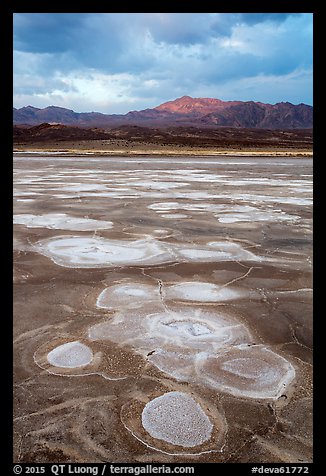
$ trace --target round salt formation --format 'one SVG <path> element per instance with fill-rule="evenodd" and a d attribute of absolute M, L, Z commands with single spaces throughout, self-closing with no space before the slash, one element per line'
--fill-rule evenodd
<path fill-rule="evenodd" d="M 210 355 L 209 352 L 201 351 L 194 351 L 191 349 L 182 349 L 175 347 L 171 350 L 159 349 L 147 357 L 147 360 L 158 368 L 162 372 L 169 375 L 178 381 L 200 384 L 206 386 L 207 382 L 203 381 L 197 371 L 197 363 L 204 359 L 205 360 Z"/>
<path fill-rule="evenodd" d="M 185 393 L 173 391 L 156 398 L 145 405 L 142 414 L 142 424 L 145 430 L 153 437 L 164 441 L 171 444 L 191 448 L 202 444 L 210 438 L 213 430 L 213 425 L 198 403 L 192 398 Z"/>
<path fill-rule="evenodd" d="M 220 253 L 219 259 L 220 261 L 237 260 L 248 260 L 259 261 L 262 259 L 249 251 L 245 250 L 240 244 L 232 242 L 215 241 L 213 242 L 209 242 L 207 245 L 218 250 L 219 255 Z"/>
<path fill-rule="evenodd" d="M 246 207 L 248 208 L 252 208 L 252 210 L 248 212 L 240 210 L 237 212 L 232 212 L 216 215 L 220 223 L 224 223 L 228 224 L 230 223 L 245 222 L 249 222 L 253 223 L 261 221 L 287 221 L 296 220 L 300 218 L 295 215 L 290 215 L 283 212 L 277 211 L 273 212 L 269 210 L 263 210 L 255 209 L 252 207 Z"/>
<path fill-rule="evenodd" d="M 166 348 L 166 346 L 177 348 L 179 352 L 186 349 L 209 352 L 213 353 L 224 346 L 235 345 L 245 342 L 251 342 L 251 337 L 246 327 L 230 316 L 216 312 L 212 313 L 196 308 L 196 310 L 179 308 L 180 309 L 150 313 L 142 308 L 131 313 L 127 311 L 122 311 L 106 321 L 94 325 L 89 328 L 88 337 L 92 340 L 110 340 L 117 343 L 130 345 L 145 356 L 153 349 Z"/>
<path fill-rule="evenodd" d="M 84 217 L 72 217 L 62 213 L 53 214 L 48 214 L 40 215 L 24 214 L 14 215 L 13 222 L 15 224 L 22 224 L 30 228 L 36 228 L 40 227 L 43 228 L 67 230 L 86 231 L 91 231 L 101 229 L 110 229 L 114 224 L 110 221 L 96 220 Z"/>
<path fill-rule="evenodd" d="M 91 349 L 87 346 L 83 344 L 78 341 L 73 341 L 59 346 L 55 348 L 47 354 L 47 359 L 50 364 L 56 367 L 69 368 L 75 368 L 82 367 L 89 364 L 93 358 L 93 353 Z"/>
<path fill-rule="evenodd" d="M 99 237 L 60 236 L 42 241 L 37 244 L 38 251 L 48 256 L 57 264 L 62 266 L 84 268 L 115 266 L 116 265 L 151 264 L 161 263 L 171 260 L 172 256 L 163 244 L 153 239 L 148 239 L 133 241 L 112 240 Z"/>
<path fill-rule="evenodd" d="M 156 229 L 152 230 L 152 232 L 155 236 L 156 235 L 160 237 L 163 237 L 171 234 L 171 230 L 161 229 Z"/>
<path fill-rule="evenodd" d="M 219 316 L 211 315 L 207 313 L 203 313 L 197 315 L 190 311 L 186 310 L 183 312 L 163 312 L 155 314 L 145 318 L 144 323 L 147 328 L 151 336 L 157 336 L 160 342 L 161 346 L 169 343 L 173 345 L 177 345 L 183 348 L 204 349 L 211 345 L 220 346 L 227 342 L 234 340 L 234 330 L 238 333 L 239 329 L 233 329 L 231 322 L 226 328 L 224 319 L 219 320 Z"/>
<path fill-rule="evenodd" d="M 242 295 L 240 292 L 234 288 L 219 286 L 210 283 L 193 281 L 191 282 L 185 282 L 171 286 L 166 288 L 166 299 L 191 301 L 206 302 L 215 302 L 226 301 L 238 298 Z"/>
<path fill-rule="evenodd" d="M 141 284 L 134 282 L 136 283 L 123 283 L 108 287 L 103 290 L 98 297 L 96 303 L 97 307 L 105 309 L 118 309 L 122 307 L 127 307 L 130 305 L 134 306 L 137 303 L 143 303 L 149 301 L 160 299 L 158 288 L 158 286 Z"/>
<path fill-rule="evenodd" d="M 184 214 L 178 213 L 170 213 L 168 214 L 161 214 L 162 219 L 163 218 L 167 218 L 178 219 L 186 218 L 189 216 Z"/>
<path fill-rule="evenodd" d="M 224 392 L 230 393 L 236 396 L 263 399 L 277 399 L 284 391 L 284 390 L 295 377 L 295 371 L 291 363 L 271 350 L 262 346 L 249 347 L 244 345 L 240 345 L 234 347 L 220 355 L 214 356 L 210 356 L 206 359 L 198 363 L 200 366 L 199 370 L 202 378 L 212 387 Z"/>
<path fill-rule="evenodd" d="M 159 211 L 167 211 L 174 210 L 182 208 L 181 207 L 180 203 L 176 202 L 165 202 L 161 203 L 155 203 L 148 206 L 149 209 L 151 209 Z"/>
<path fill-rule="evenodd" d="M 91 237 L 71 236 L 64 235 L 40 241 L 33 246 L 33 250 L 51 258 L 56 264 L 71 268 L 75 267 L 80 268 L 107 267 L 115 266 L 152 265 L 176 261 L 209 262 L 213 260 L 219 261 L 248 260 L 260 261 L 261 258 L 244 249 L 238 244 L 230 242 L 214 242 L 208 243 L 209 246 L 185 246 L 178 244 L 167 243 L 151 238 L 132 240 L 112 240 L 95 236 Z"/>

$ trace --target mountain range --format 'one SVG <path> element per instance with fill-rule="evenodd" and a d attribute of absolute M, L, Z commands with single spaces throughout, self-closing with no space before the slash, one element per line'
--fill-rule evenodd
<path fill-rule="evenodd" d="M 206 128 L 230 127 L 235 128 L 280 129 L 309 129 L 313 127 L 313 107 L 305 104 L 294 105 L 288 102 L 283 102 L 272 104 L 250 101 L 224 101 L 212 98 L 192 98 L 188 96 L 184 96 L 175 100 L 166 102 L 156 107 L 139 111 L 131 111 L 124 115 L 114 114 L 104 114 L 96 112 L 77 113 L 72 110 L 55 106 L 50 106 L 42 109 L 31 106 L 23 107 L 19 109 L 13 108 L 13 124 L 36 125 L 44 123 L 70 125 L 70 126 L 111 128 L 123 125 L 132 125 L 162 128 L 178 126 L 188 126 Z"/>

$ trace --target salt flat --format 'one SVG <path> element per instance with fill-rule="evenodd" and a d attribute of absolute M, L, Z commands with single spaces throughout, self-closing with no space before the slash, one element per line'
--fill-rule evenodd
<path fill-rule="evenodd" d="M 14 157 L 14 439 L 15 461 L 28 462 L 268 462 L 307 462 L 312 460 L 312 164 L 312 159 L 290 157 L 160 158 L 69 157 L 28 153 Z"/>

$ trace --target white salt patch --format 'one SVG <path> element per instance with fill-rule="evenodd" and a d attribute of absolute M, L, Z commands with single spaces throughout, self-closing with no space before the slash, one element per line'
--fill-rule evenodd
<path fill-rule="evenodd" d="M 72 217 L 65 214 L 57 213 L 59 214 L 52 214 L 38 215 L 26 214 L 14 215 L 13 222 L 15 224 L 22 224 L 30 228 L 40 228 L 38 227 L 56 229 L 88 231 L 92 231 L 98 229 L 110 229 L 114 224 L 110 221 L 104 221 L 85 218 Z"/>
<path fill-rule="evenodd" d="M 262 399 L 277 399 L 284 391 L 286 387 L 295 377 L 295 371 L 291 363 L 272 351 L 262 346 L 248 347 L 241 345 L 230 349 L 220 355 L 209 357 L 201 362 L 200 371 L 203 379 L 205 379 L 208 385 L 221 391 L 225 391 L 234 395 Z"/>
<path fill-rule="evenodd" d="M 217 349 L 227 344 L 234 344 L 249 340 L 249 334 L 243 326 L 221 315 L 217 314 L 200 311 L 185 310 L 178 312 L 167 311 L 148 316 L 144 321 L 149 336 L 155 336 L 159 343 L 160 347 L 168 344 L 175 345 L 181 348 L 189 348 L 203 350 L 210 348 Z"/>
<path fill-rule="evenodd" d="M 212 211 L 214 210 L 216 206 L 214 205 L 202 203 L 195 203 L 191 204 L 184 204 L 182 207 L 182 209 L 192 211 L 202 211 L 200 212 L 206 211 L 204 212 Z"/>
<path fill-rule="evenodd" d="M 174 209 L 178 209 L 181 207 L 179 203 L 177 202 L 165 202 L 161 203 L 155 203 L 147 207 L 150 209 L 162 211 Z"/>
<path fill-rule="evenodd" d="M 33 197 L 37 195 L 40 195 L 40 193 L 34 192 L 35 191 L 31 192 L 15 190 L 13 192 L 13 196 L 23 197 L 27 197 L 31 196 Z"/>
<path fill-rule="evenodd" d="M 36 154 L 47 155 L 68 154 L 71 152 L 67 151 L 32 151 L 28 150 L 30 151 L 16 151 L 13 153 L 18 154 L 23 154 L 21 155 L 30 154 Z"/>
<path fill-rule="evenodd" d="M 171 213 L 167 214 L 161 214 L 160 216 L 164 218 L 172 218 L 176 219 L 187 218 L 188 216 L 184 214 L 174 213 Z"/>
<path fill-rule="evenodd" d="M 288 188 L 290 183 L 290 185 L 304 182 L 306 181 L 294 180 L 289 181 L 287 180 L 281 179 L 259 178 L 261 179 L 253 178 L 245 178 L 240 180 L 238 179 L 229 178 L 228 180 L 223 181 L 226 185 L 235 186 L 237 186 L 260 185 L 276 187 L 284 187 Z"/>
<path fill-rule="evenodd" d="M 194 200 L 204 200 L 216 198 L 225 198 L 225 194 L 214 194 L 208 191 L 191 191 L 191 190 L 187 192 L 174 192 L 174 196 L 170 198 L 181 198 L 189 200 L 193 199 Z"/>
<path fill-rule="evenodd" d="M 182 300 L 204 302 L 215 302 L 232 300 L 241 297 L 242 293 L 233 288 L 219 286 L 209 283 L 195 281 L 191 282 L 186 282 L 165 288 L 166 296 L 167 299 Z"/>
<path fill-rule="evenodd" d="M 36 200 L 34 199 L 27 198 L 25 199 L 16 199 L 16 202 L 33 202 Z"/>
<path fill-rule="evenodd" d="M 194 249 L 190 248 L 188 249 L 184 249 L 180 250 L 180 254 L 186 258 L 191 260 L 206 261 L 215 260 L 213 259 L 222 260 L 229 259 L 230 257 L 227 253 L 218 251 L 213 251 L 202 249 Z"/>
<path fill-rule="evenodd" d="M 156 263 L 162 263 L 171 260 L 172 256 L 166 250 L 162 244 L 152 239 L 145 240 L 131 241 L 111 240 L 98 237 L 82 237 L 67 236 L 49 239 L 39 242 L 36 247 L 39 251 L 52 259 L 57 264 L 68 267 L 77 267 L 84 268 L 114 266 L 115 265 L 124 265 Z"/>
<path fill-rule="evenodd" d="M 61 189 L 65 191 L 79 192 L 92 191 L 106 190 L 106 186 L 102 184 L 87 184 L 77 183 L 79 184 L 74 184 L 62 187 Z"/>
<path fill-rule="evenodd" d="M 222 217 L 219 221 L 223 222 L 229 219 L 230 216 L 238 218 L 244 221 L 256 219 L 259 220 L 266 220 L 271 219 L 271 210 L 263 211 L 256 207 L 241 204 L 237 205 L 224 204 L 192 203 L 162 202 L 163 203 L 155 203 L 147 207 L 158 212 L 163 212 L 171 210 L 180 210 L 204 212 L 218 212 L 217 217 Z M 283 219 L 291 218 L 294 216 L 284 214 Z"/>
<path fill-rule="evenodd" d="M 246 260 L 261 261 L 262 258 L 257 256 L 251 252 L 245 250 L 242 246 L 237 243 L 229 242 L 213 241 L 215 242 L 209 242 L 207 245 L 213 248 L 219 249 L 221 253 L 224 253 L 224 260 Z"/>
<path fill-rule="evenodd" d="M 166 236 L 171 234 L 171 231 L 163 229 L 156 229 L 152 230 L 152 232 L 154 235 L 162 236 L 160 237 Z"/>
<path fill-rule="evenodd" d="M 211 242 L 207 245 L 213 248 L 217 248 L 219 250 L 210 250 L 206 248 L 201 247 L 181 249 L 180 254 L 186 258 L 190 259 L 194 261 L 209 261 L 214 260 L 218 261 L 239 260 L 260 260 L 260 258 L 254 255 L 254 254 L 243 249 L 239 244 L 230 242 Z"/>
<path fill-rule="evenodd" d="M 210 438 L 213 430 L 213 425 L 198 403 L 192 398 L 185 393 L 173 391 L 156 398 L 145 405 L 142 414 L 142 424 L 145 430 L 153 437 L 175 445 L 191 448 L 202 444 Z"/>
<path fill-rule="evenodd" d="M 97 307 L 107 309 L 120 309 L 123 307 L 133 306 L 137 303 L 142 303 L 154 300 L 160 301 L 160 294 L 159 296 L 158 286 L 135 283 L 130 283 L 126 284 L 120 284 L 108 287 L 101 292 L 96 303 Z"/>
<path fill-rule="evenodd" d="M 133 182 L 132 185 L 135 186 L 139 186 L 150 189 L 156 189 L 161 190 L 182 187 L 188 185 L 187 183 L 177 182 L 164 182 L 144 181 L 140 181 L 136 182 Z"/>
<path fill-rule="evenodd" d="M 77 341 L 73 341 L 59 346 L 54 349 L 48 353 L 47 358 L 48 362 L 52 365 L 57 367 L 68 368 L 73 368 L 82 367 L 89 364 L 93 358 L 93 353 L 91 349 L 85 345 Z"/>
<path fill-rule="evenodd" d="M 126 311 L 118 313 L 108 321 L 97 324 L 89 328 L 88 336 L 92 340 L 110 340 L 117 343 L 130 345 L 144 356 L 153 349 L 164 348 L 169 345 L 172 351 L 176 348 L 181 352 L 186 349 L 214 352 L 226 345 L 234 345 L 251 341 L 251 335 L 243 325 L 223 314 L 206 312 L 200 309 L 192 310 L 182 308 L 178 311 L 164 311 L 151 314 L 141 309 L 137 311 L 136 307 L 133 312 Z"/>
<path fill-rule="evenodd" d="M 169 350 L 159 349 L 146 358 L 161 371 L 168 374 L 179 381 L 189 382 L 210 387 L 221 392 L 225 392 L 240 397 L 262 399 L 278 399 L 295 377 L 295 371 L 291 363 L 272 351 L 262 346 L 249 347 L 243 344 L 235 346 L 225 346 L 214 352 L 207 345 L 207 351 L 196 352 L 185 349 L 176 348 L 175 350 Z"/>
<path fill-rule="evenodd" d="M 254 210 L 249 213 L 226 213 L 222 216 L 218 214 L 218 221 L 222 223 L 250 222 L 254 223 L 260 221 L 294 221 L 300 219 L 300 217 L 295 215 L 290 215 L 283 212 L 276 213 L 276 211 L 268 210 L 270 211 L 264 211 Z"/>
<path fill-rule="evenodd" d="M 16 185 L 28 185 L 32 183 L 39 182 L 41 182 L 45 179 L 41 178 L 29 177 L 25 176 L 24 178 L 20 179 L 16 179 L 15 181 Z"/>
<path fill-rule="evenodd" d="M 162 372 L 169 375 L 179 381 L 200 383 L 200 377 L 197 376 L 196 369 L 196 363 L 197 357 L 202 353 L 194 353 L 193 350 L 189 353 L 185 350 L 176 349 L 175 351 L 167 350 L 160 348 L 146 358 L 147 360 L 157 367 Z"/>
<path fill-rule="evenodd" d="M 205 336 L 212 333 L 211 329 L 205 325 L 201 323 L 194 323 L 187 321 L 173 321 L 165 324 L 168 328 L 172 328 L 173 334 L 176 330 L 177 333 L 186 335 L 187 337 L 189 336 L 193 336 L 195 337 L 205 335 Z"/>
<path fill-rule="evenodd" d="M 276 203 L 280 203 L 296 205 L 311 205 L 313 202 L 312 196 L 311 198 L 295 197 L 271 196 L 267 195 L 245 194 L 232 194 L 232 199 L 236 200 L 240 200 L 249 201 L 255 203 L 269 202 Z"/>
<path fill-rule="evenodd" d="M 305 186 L 292 187 L 291 185 L 290 190 L 292 192 L 302 194 L 309 194 L 310 196 L 311 188 L 312 188 L 309 184 L 308 186 L 307 185 Z"/>
<path fill-rule="evenodd" d="M 243 214 L 239 215 L 240 214 L 230 214 L 227 216 L 223 216 L 225 217 L 218 218 L 218 221 L 222 223 L 233 223 L 241 221 L 249 221 L 249 218 L 245 218 L 247 217 Z"/>
<path fill-rule="evenodd" d="M 117 294 L 125 295 L 133 297 L 142 297 L 146 296 L 146 291 L 135 287 L 130 287 L 126 289 L 126 287 L 124 287 L 124 289 L 119 288 L 117 291 Z"/>
<path fill-rule="evenodd" d="M 270 371 L 269 367 L 262 361 L 255 358 L 239 357 L 226 362 L 220 366 L 221 368 L 237 376 L 252 380 L 253 379 L 258 379 L 264 374 L 265 378 L 268 371 Z"/>
<path fill-rule="evenodd" d="M 211 242 L 206 246 L 187 245 L 186 249 L 183 245 L 177 244 L 165 243 L 152 237 L 136 241 L 124 240 L 111 240 L 96 236 L 90 237 L 66 236 L 53 237 L 39 242 L 32 249 L 49 257 L 57 264 L 62 266 L 83 268 L 134 265 L 144 265 L 159 264 L 174 261 L 192 261 L 197 262 L 245 260 L 254 261 L 268 260 L 266 258 L 261 258 L 242 248 L 239 244 L 231 242 Z"/>

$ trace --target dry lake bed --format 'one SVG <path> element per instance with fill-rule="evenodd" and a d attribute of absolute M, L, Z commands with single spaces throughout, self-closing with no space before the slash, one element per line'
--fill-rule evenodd
<path fill-rule="evenodd" d="M 84 157 L 41 156 L 30 153 L 14 156 L 14 462 L 277 462 L 296 463 L 312 461 L 312 159 L 272 157 L 120 158 L 88 156 Z"/>

